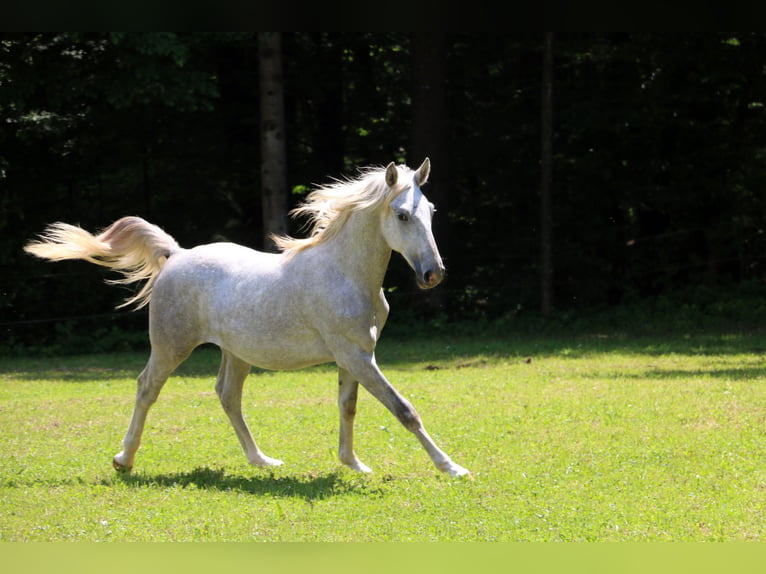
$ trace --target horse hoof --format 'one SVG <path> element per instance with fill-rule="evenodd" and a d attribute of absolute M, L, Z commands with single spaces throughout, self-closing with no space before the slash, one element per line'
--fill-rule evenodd
<path fill-rule="evenodd" d="M 356 472 L 367 474 L 371 474 L 373 472 L 372 469 L 360 461 L 357 460 L 350 463 L 344 463 L 347 467 Z"/>
<path fill-rule="evenodd" d="M 444 470 L 448 473 L 450 477 L 455 478 L 464 477 L 468 479 L 472 479 L 473 478 L 469 470 L 453 463 Z"/>
<path fill-rule="evenodd" d="M 116 458 L 114 458 L 112 462 L 113 467 L 117 472 L 126 473 L 130 473 L 132 469 L 132 466 L 127 466 L 122 464 L 118 462 Z"/>
<path fill-rule="evenodd" d="M 282 466 L 284 463 L 280 460 L 265 456 L 262 456 L 261 458 L 251 462 L 252 466 L 265 467 L 271 467 Z"/>

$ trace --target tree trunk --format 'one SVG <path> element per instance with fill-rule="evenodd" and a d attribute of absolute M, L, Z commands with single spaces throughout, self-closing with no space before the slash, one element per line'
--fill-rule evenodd
<path fill-rule="evenodd" d="M 279 32 L 259 32 L 259 71 L 261 128 L 261 190 L 262 198 L 264 250 L 275 251 L 275 246 L 271 238 L 272 234 L 281 235 L 287 232 L 287 197 L 285 127 L 281 43 L 281 36 Z"/>
<path fill-rule="evenodd" d="M 425 193 L 436 206 L 438 213 L 434 219 L 434 235 L 443 259 L 448 261 L 449 249 L 448 223 L 449 203 L 448 187 L 450 182 L 448 170 L 449 166 L 447 144 L 448 139 L 445 84 L 445 59 L 446 37 L 444 32 L 420 32 L 412 34 L 413 67 L 412 72 L 412 147 L 408 157 L 408 164 L 415 170 L 425 158 L 429 157 L 433 167 Z M 430 305 L 436 309 L 446 310 L 448 301 L 447 290 L 443 286 L 428 292 L 427 297 Z"/>
<path fill-rule="evenodd" d="M 554 301 L 553 268 L 552 244 L 553 240 L 552 194 L 553 176 L 553 86 L 554 82 L 553 73 L 553 48 L 554 32 L 545 32 L 544 37 L 541 106 L 541 160 L 540 223 L 541 241 L 540 245 L 541 281 L 541 310 L 544 315 L 550 315 L 553 309 Z"/>

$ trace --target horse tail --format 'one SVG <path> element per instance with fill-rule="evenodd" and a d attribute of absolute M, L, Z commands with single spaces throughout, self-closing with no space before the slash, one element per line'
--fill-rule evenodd
<path fill-rule="evenodd" d="M 79 227 L 60 222 L 52 224 L 46 228 L 39 240 L 30 242 L 24 247 L 25 251 L 40 258 L 55 261 L 81 259 L 116 270 L 124 276 L 120 279 L 107 281 L 111 284 L 125 285 L 142 281 L 146 281 L 140 291 L 133 297 L 126 300 L 119 308 L 135 304 L 138 310 L 149 303 L 154 282 L 161 269 L 169 257 L 182 249 L 175 239 L 158 227 L 138 217 L 125 217 L 118 220 L 97 235 L 93 235 Z"/>

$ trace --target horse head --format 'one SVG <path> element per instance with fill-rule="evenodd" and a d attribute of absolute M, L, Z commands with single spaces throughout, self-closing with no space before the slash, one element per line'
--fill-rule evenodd
<path fill-rule="evenodd" d="M 432 220 L 435 210 L 433 204 L 429 202 L 421 190 L 421 186 L 427 182 L 430 171 L 430 161 L 427 157 L 415 172 L 409 170 L 403 171 L 397 168 L 393 162 L 388 165 L 385 172 L 386 183 L 390 189 L 391 197 L 382 215 L 382 232 L 389 247 L 403 256 L 415 273 L 418 286 L 422 289 L 431 289 L 442 281 L 445 271 L 432 231 Z"/>

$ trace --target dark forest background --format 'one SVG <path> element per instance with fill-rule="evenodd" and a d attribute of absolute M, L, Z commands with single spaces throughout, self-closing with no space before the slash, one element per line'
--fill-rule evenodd
<path fill-rule="evenodd" d="M 145 314 L 112 311 L 127 294 L 100 281 L 110 274 L 88 263 L 42 263 L 23 254 L 22 245 L 52 221 L 74 222 L 94 232 L 126 214 L 140 215 L 166 229 L 185 247 L 221 239 L 263 248 L 258 33 L 5 33 L 0 44 L 0 353 L 43 348 L 61 351 L 104 350 L 145 343 Z M 552 305 L 547 320 L 563 322 L 584 314 L 610 313 L 635 320 L 640 314 L 620 315 L 620 310 L 639 308 L 643 314 L 688 308 L 740 322 L 766 316 L 766 33 L 559 33 L 552 37 L 551 223 Z M 403 161 L 416 168 L 427 154 L 433 162 L 432 180 L 424 191 L 437 204 L 436 235 L 449 270 L 436 296 L 420 293 L 400 257 L 395 256 L 386 281 L 394 325 L 477 323 L 496 326 L 539 316 L 545 290 L 541 274 L 541 189 L 544 141 L 544 33 L 293 33 L 281 34 L 287 208 L 296 205 L 314 185 L 367 165 Z M 291 221 L 289 232 L 301 233 Z"/>

